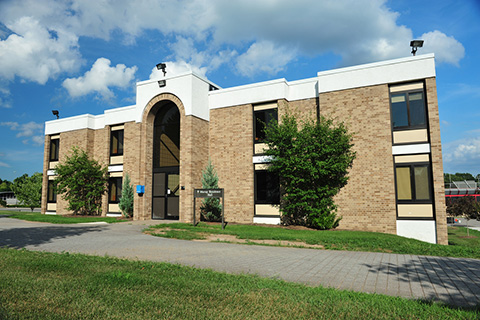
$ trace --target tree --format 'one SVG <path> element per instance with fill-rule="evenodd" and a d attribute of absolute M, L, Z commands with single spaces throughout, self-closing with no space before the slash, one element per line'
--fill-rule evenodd
<path fill-rule="evenodd" d="M 15 179 L 12 188 L 15 195 L 21 204 L 26 205 L 32 210 L 36 207 L 40 207 L 41 203 L 42 192 L 42 186 L 43 174 L 36 172 L 30 178 L 27 173 Z"/>
<path fill-rule="evenodd" d="M 119 207 L 123 214 L 126 218 L 133 216 L 134 194 L 133 187 L 130 182 L 130 178 L 128 174 L 126 174 L 122 187 L 122 192 L 121 197 L 119 203 Z"/>
<path fill-rule="evenodd" d="M 467 236 L 469 236 L 469 232 L 468 223 L 470 219 L 480 220 L 480 213 L 479 215 L 480 208 L 480 204 L 476 202 L 474 197 L 466 195 L 466 196 L 458 197 L 447 206 L 447 214 L 454 217 L 464 217 L 467 221 Z"/>
<path fill-rule="evenodd" d="M 73 146 L 70 156 L 67 156 L 65 161 L 57 165 L 55 170 L 57 175 L 56 181 L 58 194 L 62 194 L 62 198 L 68 202 L 67 209 L 72 211 L 76 214 L 85 215 L 99 215 L 101 212 L 102 196 L 107 190 L 108 175 L 107 168 L 102 166 L 95 159 L 90 159 L 85 151 Z"/>
<path fill-rule="evenodd" d="M 201 214 L 204 220 L 209 221 L 219 221 L 221 218 L 222 207 L 220 204 L 220 199 L 216 198 L 203 198 L 202 204 L 200 208 Z M 206 167 L 202 172 L 202 178 L 201 180 L 202 184 L 202 188 L 207 189 L 217 189 L 219 180 L 218 176 L 210 159 Z"/>
<path fill-rule="evenodd" d="M 352 138 L 343 123 L 333 124 L 333 120 L 322 117 L 316 121 L 312 119 L 301 122 L 302 128 L 298 128 L 297 118 L 288 111 L 283 117 L 280 124 L 275 122 L 265 128 L 267 148 L 265 154 L 272 157 L 269 171 L 279 174 L 281 195 L 280 206 L 282 223 L 288 225 L 292 224 L 303 225 L 319 229 L 329 229 L 337 227 L 341 218 L 336 215 L 336 207 L 333 198 L 348 181 L 347 173 L 356 155 L 352 148 Z"/>
<path fill-rule="evenodd" d="M 13 183 L 7 180 L 4 180 L 0 179 L 0 192 L 5 191 L 13 191 L 12 189 Z"/>

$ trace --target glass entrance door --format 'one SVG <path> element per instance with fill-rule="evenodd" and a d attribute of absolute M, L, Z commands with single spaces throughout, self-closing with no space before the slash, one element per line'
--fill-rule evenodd
<path fill-rule="evenodd" d="M 179 219 L 179 176 L 178 172 L 174 173 L 156 172 L 153 177 L 153 196 L 152 219 Z"/>
<path fill-rule="evenodd" d="M 179 196 L 180 142 L 180 113 L 175 103 L 169 102 L 160 107 L 155 116 L 153 138 L 153 184 L 152 219 L 179 219 Z"/>

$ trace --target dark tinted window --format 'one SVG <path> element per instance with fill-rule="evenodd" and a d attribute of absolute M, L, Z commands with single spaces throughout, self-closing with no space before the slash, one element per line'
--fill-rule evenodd
<path fill-rule="evenodd" d="M 116 156 L 123 155 L 124 132 L 124 131 L 125 130 L 116 130 L 111 132 L 111 145 L 110 152 L 111 156 Z"/>
<path fill-rule="evenodd" d="M 424 95 L 422 91 L 416 92 L 408 92 L 391 95 L 391 103 L 392 123 L 393 129 L 405 129 L 418 127 L 419 128 L 426 127 L 426 115 Z"/>
<path fill-rule="evenodd" d="M 255 143 L 261 143 L 264 141 L 265 137 L 265 127 L 269 125 L 273 120 L 277 121 L 277 109 L 269 109 L 265 110 L 254 111 L 255 123 L 255 127 L 254 131 L 255 135 L 254 140 Z"/>
<path fill-rule="evenodd" d="M 109 203 L 118 203 L 121 196 L 122 188 L 122 178 L 120 177 L 113 177 L 109 178 Z"/>
<path fill-rule="evenodd" d="M 59 157 L 59 139 L 52 139 L 50 142 L 50 151 L 49 160 L 52 161 L 58 161 Z"/>
<path fill-rule="evenodd" d="M 267 171 L 255 171 L 255 204 L 280 204 L 279 180 L 278 175 L 272 173 Z"/>

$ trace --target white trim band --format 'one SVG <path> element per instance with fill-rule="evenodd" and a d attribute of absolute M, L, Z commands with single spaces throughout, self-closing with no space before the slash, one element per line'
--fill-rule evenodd
<path fill-rule="evenodd" d="M 424 144 L 405 145 L 397 146 L 392 146 L 392 154 L 395 155 L 412 154 L 429 153 L 431 152 L 429 143 Z"/>

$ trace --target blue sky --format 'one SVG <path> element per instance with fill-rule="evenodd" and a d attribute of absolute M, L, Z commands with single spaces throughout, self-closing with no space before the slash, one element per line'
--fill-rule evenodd
<path fill-rule="evenodd" d="M 363 1 L 355 0 L 320 1 L 316 0 L 191 0 L 187 1 L 159 0 L 127 1 L 123 0 L 69 1 L 45 0 L 1 0 L 0 5 L 0 163 L 0 178 L 11 180 L 25 173 L 41 172 L 43 159 L 44 121 L 55 119 L 50 110 L 57 109 L 63 118 L 88 113 L 96 115 L 107 109 L 135 104 L 135 82 L 157 77 L 156 63 L 166 62 L 168 75 L 192 69 L 223 88 L 279 78 L 291 80 L 315 77 L 317 72 L 340 67 L 410 56 L 409 40 L 422 38 L 426 42 L 417 54 L 436 53 L 437 85 L 445 172 L 469 172 L 476 175 L 480 170 L 480 2 L 475 0 L 450 1 L 432 0 Z"/>

